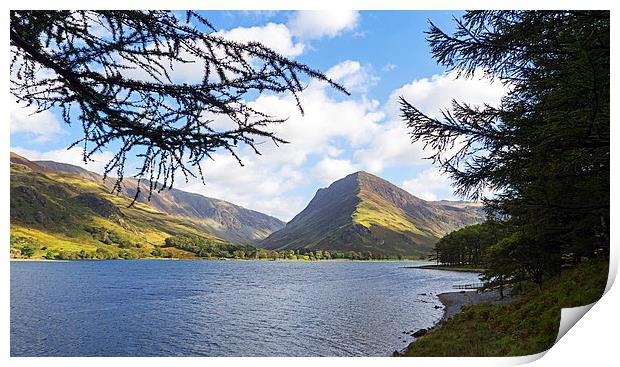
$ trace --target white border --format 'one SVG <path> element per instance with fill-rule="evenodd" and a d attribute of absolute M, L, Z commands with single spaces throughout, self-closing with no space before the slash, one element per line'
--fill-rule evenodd
<path fill-rule="evenodd" d="M 209 364 L 228 366 L 247 364 L 259 366 L 287 366 L 291 363 L 301 366 L 313 366 L 319 363 L 323 364 L 361 367 L 388 364 L 398 366 L 421 364 L 429 366 L 451 366 L 468 367 L 511 365 L 533 362 L 534 366 L 575 366 L 593 362 L 608 365 L 616 359 L 618 316 L 620 308 L 620 291 L 610 287 L 617 273 L 618 259 L 617 242 L 618 194 L 614 187 L 618 187 L 618 168 L 616 150 L 612 143 L 611 214 L 611 254 L 609 291 L 549 352 L 534 356 L 509 358 L 300 358 L 293 359 L 283 358 L 93 358 L 9 358 L 10 311 L 8 246 L 4 245 L 6 260 L 0 263 L 2 280 L 0 284 L 4 312 L 0 313 L 0 323 L 2 331 L 0 338 L 0 355 L 6 365 L 25 366 L 46 364 L 52 366 L 81 366 L 85 364 L 95 366 L 148 364 L 152 366 L 165 366 L 174 365 L 195 366 Z M 354 9 L 363 10 L 396 9 L 440 10 L 487 9 L 612 9 L 612 55 L 617 48 L 617 2 L 592 0 L 586 2 L 570 0 L 558 1 L 467 1 L 443 0 L 439 1 L 387 0 L 341 0 L 337 1 L 315 0 L 310 1 L 290 0 L 259 0 L 198 1 L 182 0 L 169 1 L 155 0 L 137 0 L 131 1 L 111 0 L 103 1 L 99 0 L 83 1 L 69 0 L 45 1 L 24 0 L 17 2 L 3 2 L 4 11 L 1 16 L 3 26 L 1 31 L 6 46 L 9 39 L 9 9 L 166 9 L 237 10 L 279 10 Z M 1 74 L 5 97 L 2 103 L 5 119 L 0 136 L 0 142 L 6 158 L 10 150 L 9 129 L 9 51 L 5 45 L 4 54 L 5 72 Z M 0 169 L 6 174 L 0 175 L 2 201 L 7 205 L 9 201 L 9 160 L 0 160 Z M 9 212 L 7 206 L 0 214 L 2 218 L 2 236 L 8 243 L 9 233 Z M 612 57 L 612 100 L 617 87 L 617 57 Z M 618 127 L 612 124 L 612 137 L 618 138 Z"/>

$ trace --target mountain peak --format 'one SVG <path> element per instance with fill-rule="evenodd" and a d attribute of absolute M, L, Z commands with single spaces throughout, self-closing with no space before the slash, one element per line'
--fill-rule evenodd
<path fill-rule="evenodd" d="M 352 178 L 356 178 L 373 177 L 378 177 L 365 171 L 362 170 L 349 174 L 342 179 Z"/>
<path fill-rule="evenodd" d="M 373 175 L 365 171 L 362 170 L 358 171 L 357 171 L 349 175 L 364 176 L 368 175 L 373 176 Z"/>
<path fill-rule="evenodd" d="M 370 184 L 387 185 L 393 185 L 388 181 L 380 177 L 362 170 L 349 174 L 341 179 L 337 180 L 330 184 L 328 188 L 343 182 L 353 183 L 361 188 L 366 186 Z"/>
<path fill-rule="evenodd" d="M 483 220 L 481 214 L 470 208 L 458 208 L 440 205 L 420 199 L 382 178 L 364 171 L 356 171 L 330 184 L 327 188 L 319 189 L 306 208 L 296 216 L 282 229 L 273 233 L 262 242 L 262 246 L 272 249 L 296 249 L 301 248 L 365 251 L 390 255 L 426 255 L 439 238 L 450 231 Z"/>

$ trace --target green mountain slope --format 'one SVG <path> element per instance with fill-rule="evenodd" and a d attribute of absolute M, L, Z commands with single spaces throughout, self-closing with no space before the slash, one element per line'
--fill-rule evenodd
<path fill-rule="evenodd" d="M 56 172 L 12 153 L 11 158 L 10 193 L 11 245 L 12 254 L 21 252 L 24 248 L 32 248 L 34 252 L 31 256 L 37 258 L 47 256 L 52 257 L 61 254 L 75 254 L 80 252 L 100 258 L 136 258 L 159 257 L 165 254 L 171 257 L 190 258 L 195 256 L 192 252 L 170 247 L 162 250 L 166 239 L 172 236 L 189 236 L 201 238 L 208 243 L 229 246 L 228 242 L 212 234 L 207 226 L 187 218 L 168 214 L 142 203 L 136 203 L 133 207 L 128 207 L 131 201 L 130 197 L 110 194 L 108 188 L 89 179 L 73 174 Z"/>
<path fill-rule="evenodd" d="M 327 188 L 318 190 L 308 206 L 282 229 L 273 233 L 259 244 L 267 249 L 294 249 L 301 248 L 349 251 L 366 251 L 388 255 L 423 256 L 428 254 L 437 240 L 445 234 L 461 227 L 482 221 L 484 217 L 480 207 L 473 203 L 428 202 L 414 196 L 383 179 L 365 172 L 357 172 L 333 183 Z"/>
<path fill-rule="evenodd" d="M 158 193 L 154 192 L 149 201 L 146 195 L 140 195 L 138 201 L 164 213 L 189 219 L 197 223 L 208 232 L 218 237 L 228 241 L 249 245 L 256 244 L 273 232 L 284 227 L 285 223 L 274 217 L 238 206 L 228 202 L 176 189 L 162 191 Z M 109 191 L 114 183 L 114 179 L 103 180 L 102 176 L 73 165 L 49 161 L 34 161 L 33 163 L 48 171 L 72 174 L 95 183 L 105 185 Z M 123 184 L 122 194 L 128 197 L 134 198 L 137 188 L 137 181 L 133 179 L 124 179 Z"/>

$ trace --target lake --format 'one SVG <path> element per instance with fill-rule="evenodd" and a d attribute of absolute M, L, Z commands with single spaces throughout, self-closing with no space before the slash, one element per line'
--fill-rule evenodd
<path fill-rule="evenodd" d="M 431 327 L 444 314 L 435 294 L 453 290 L 452 285 L 478 282 L 477 274 L 435 270 L 406 269 L 412 262 L 296 262 L 274 261 L 128 261 L 11 262 L 10 292 L 10 356 L 386 356 L 405 347 L 414 339 L 402 332 Z"/>

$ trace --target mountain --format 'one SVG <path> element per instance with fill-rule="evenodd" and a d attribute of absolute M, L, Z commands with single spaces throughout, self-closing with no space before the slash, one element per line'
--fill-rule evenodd
<path fill-rule="evenodd" d="M 138 201 L 164 213 L 190 219 L 198 224 L 207 232 L 224 240 L 242 244 L 252 245 L 267 237 L 271 233 L 284 227 L 285 223 L 277 218 L 224 201 L 176 189 L 154 192 L 149 200 L 146 195 L 140 195 Z M 113 178 L 104 181 L 102 176 L 74 165 L 49 161 L 34 161 L 30 164 L 35 164 L 48 172 L 67 173 L 106 186 L 110 191 L 115 182 Z M 137 185 L 137 180 L 128 178 L 123 180 L 123 186 L 121 194 L 131 198 L 135 196 Z M 13 161 L 13 152 L 11 157 Z"/>
<path fill-rule="evenodd" d="M 166 253 L 168 257 L 195 258 L 194 253 L 176 248 L 161 249 L 165 244 L 166 239 L 176 236 L 194 237 L 215 245 L 235 246 L 215 236 L 199 223 L 185 218 L 164 213 L 142 203 L 128 207 L 132 200 L 126 196 L 110 194 L 107 187 L 77 175 L 54 171 L 17 155 L 11 153 L 10 178 L 10 246 L 12 255 L 21 256 L 28 248 L 32 257 L 67 258 L 134 258 L 159 257 Z"/>
<path fill-rule="evenodd" d="M 365 252 L 369 251 L 376 254 L 414 256 L 424 256 L 428 254 L 437 240 L 447 233 L 467 225 L 483 221 L 484 215 L 480 206 L 476 203 L 454 202 L 430 202 L 416 197 L 385 180 L 365 172 L 356 172 L 331 184 L 328 188 L 319 189 L 306 208 L 292 219 L 284 228 L 273 233 L 258 245 L 262 247 L 277 250 L 298 248 Z"/>

